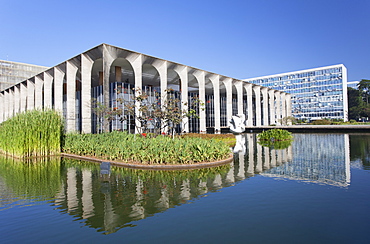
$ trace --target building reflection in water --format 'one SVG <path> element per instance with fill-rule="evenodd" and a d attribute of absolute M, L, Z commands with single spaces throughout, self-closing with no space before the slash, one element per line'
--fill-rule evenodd
<path fill-rule="evenodd" d="M 298 180 L 344 187 L 350 183 L 350 156 L 349 152 L 350 148 L 349 143 L 349 134 L 294 134 L 294 140 L 292 146 L 287 149 L 287 160 L 284 159 L 287 163 L 263 172 L 262 175 L 272 177 L 280 177 L 288 179 Z"/>
<path fill-rule="evenodd" d="M 54 167 L 45 173 L 42 168 L 31 174 L 39 181 L 50 185 L 49 179 L 52 170 L 59 173 L 52 180 L 59 182 L 48 188 L 47 199 L 51 199 L 56 210 L 70 215 L 79 220 L 83 220 L 85 225 L 105 234 L 113 233 L 122 228 L 135 225 L 135 222 L 174 207 L 203 197 L 222 188 L 231 186 L 240 181 L 258 174 L 267 177 L 274 177 L 328 184 L 338 186 L 346 186 L 350 183 L 349 154 L 349 135 L 337 134 L 295 134 L 293 144 L 286 149 L 278 150 L 262 146 L 257 143 L 255 134 L 244 134 L 239 138 L 243 143 L 234 152 L 234 161 L 229 165 L 206 169 L 171 171 L 136 170 L 116 167 L 112 167 L 110 175 L 101 176 L 99 164 L 85 163 L 76 160 L 64 159 L 58 163 L 58 169 Z M 3 167 L 0 176 L 7 186 L 8 190 L 14 189 L 21 190 L 12 176 L 20 166 L 17 164 L 13 171 L 9 171 L 8 167 Z M 27 193 L 17 192 L 18 196 L 27 196 Z M 35 197 L 42 194 L 35 191 Z M 5 187 L 3 182 L 1 189 Z M 46 180 L 42 180 L 43 176 Z"/>

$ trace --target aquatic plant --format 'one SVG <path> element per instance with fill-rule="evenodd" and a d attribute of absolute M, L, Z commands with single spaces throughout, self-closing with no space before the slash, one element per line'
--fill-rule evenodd
<path fill-rule="evenodd" d="M 225 143 L 229 146 L 231 147 L 235 146 L 236 142 L 236 136 L 230 133 L 226 134 L 207 134 L 191 133 L 187 133 L 181 136 L 183 138 L 187 138 L 191 137 L 194 138 L 212 139 L 216 141 L 221 141 Z"/>
<path fill-rule="evenodd" d="M 103 159 L 127 162 L 136 162 L 148 164 L 184 164 L 214 161 L 227 158 L 230 153 L 229 146 L 220 141 L 202 139 L 200 138 L 173 138 L 166 136 L 156 136 L 154 137 L 149 134 L 146 136 L 137 136 L 123 132 L 114 131 L 114 132 L 98 134 L 78 134 L 76 133 L 66 134 L 63 149 L 63 153 L 68 153 L 86 156 L 91 156 Z"/>
<path fill-rule="evenodd" d="M 4 153 L 17 157 L 23 158 L 23 157 L 55 155 L 60 154 L 61 144 L 61 140 L 64 129 L 64 123 L 60 114 L 53 110 L 34 110 L 21 113 L 7 120 L 0 124 L 0 150 Z"/>
<path fill-rule="evenodd" d="M 265 140 L 278 141 L 289 140 L 293 139 L 292 133 L 286 130 L 280 129 L 269 129 L 271 130 L 267 130 L 257 135 L 257 138 L 260 140 Z"/>
<path fill-rule="evenodd" d="M 284 149 L 290 146 L 293 140 L 293 136 L 292 133 L 286 130 L 280 129 L 271 129 L 266 131 L 265 131 L 257 135 L 258 141 L 259 144 L 266 147 L 270 147 L 276 149 Z"/>

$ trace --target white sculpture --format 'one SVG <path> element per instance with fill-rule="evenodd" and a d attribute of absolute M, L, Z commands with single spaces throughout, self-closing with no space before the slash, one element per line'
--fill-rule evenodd
<path fill-rule="evenodd" d="M 232 116 L 231 120 L 229 122 L 231 132 L 235 134 L 243 133 L 245 130 L 246 122 L 245 115 L 243 114 L 237 114 L 239 115 Z"/>
<path fill-rule="evenodd" d="M 236 134 L 235 137 L 236 139 L 236 143 L 233 149 L 233 152 L 236 153 L 240 153 L 245 154 L 246 149 L 245 144 L 246 140 L 245 139 L 245 134 Z"/>

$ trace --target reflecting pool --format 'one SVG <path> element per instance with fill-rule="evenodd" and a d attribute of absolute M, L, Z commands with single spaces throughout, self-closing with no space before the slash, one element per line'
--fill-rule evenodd
<path fill-rule="evenodd" d="M 0 158 L 0 243 L 103 243 L 120 242 L 127 243 L 336 243 L 368 243 L 370 239 L 368 227 L 370 219 L 370 134 L 294 134 L 294 141 L 284 149 L 262 146 L 256 142 L 256 134 L 244 134 L 241 138 L 241 143 L 234 151 L 234 162 L 223 166 L 207 169 L 172 171 L 136 170 L 117 167 L 111 167 L 110 173 L 103 172 L 98 164 L 56 157 L 33 162 L 21 162 L 8 158 Z"/>

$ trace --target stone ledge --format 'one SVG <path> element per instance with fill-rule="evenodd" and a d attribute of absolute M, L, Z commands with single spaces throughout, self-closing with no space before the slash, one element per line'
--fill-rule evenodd
<path fill-rule="evenodd" d="M 77 159 L 96 163 L 107 162 L 111 163 L 112 165 L 135 169 L 140 169 L 163 170 L 172 170 L 191 169 L 206 168 L 215 167 L 229 163 L 233 162 L 233 156 L 232 154 L 226 159 L 218 161 L 210 162 L 206 162 L 190 164 L 170 164 L 166 165 L 152 164 L 127 163 L 107 160 L 91 157 L 72 154 L 62 153 L 61 156 L 63 157 Z"/>

